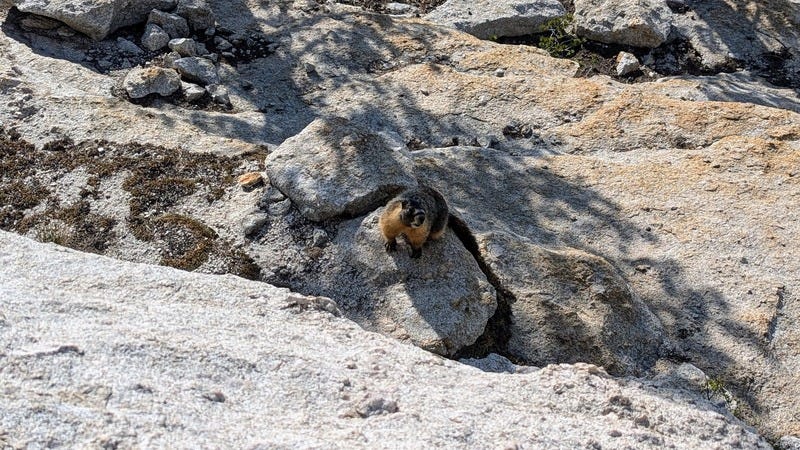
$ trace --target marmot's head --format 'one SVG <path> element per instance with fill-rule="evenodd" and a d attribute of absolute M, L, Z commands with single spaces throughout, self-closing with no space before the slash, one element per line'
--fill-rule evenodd
<path fill-rule="evenodd" d="M 403 223 L 407 226 L 414 228 L 421 227 L 425 220 L 426 212 L 422 203 L 418 198 L 412 197 L 411 198 L 402 200 L 401 205 L 400 218 Z"/>

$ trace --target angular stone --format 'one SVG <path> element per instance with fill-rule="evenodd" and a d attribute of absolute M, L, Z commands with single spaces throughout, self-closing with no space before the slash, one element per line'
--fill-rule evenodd
<path fill-rule="evenodd" d="M 141 39 L 142 45 L 150 51 L 157 51 L 168 45 L 170 39 L 168 34 L 160 27 L 153 23 L 148 23 L 145 28 L 145 30 Z"/>
<path fill-rule="evenodd" d="M 538 31 L 543 24 L 551 19 L 565 15 L 566 11 L 558 0 L 449 0 L 424 17 L 439 24 L 453 27 L 483 39 L 511 36 L 518 36 L 527 35 Z"/>
<path fill-rule="evenodd" d="M 199 57 L 185 57 L 174 61 L 172 66 L 179 72 L 182 77 L 188 81 L 199 83 L 203 85 L 218 84 L 220 80 L 216 67 L 212 62 L 207 59 Z"/>
<path fill-rule="evenodd" d="M 575 0 L 575 34 L 588 39 L 610 44 L 625 45 L 654 48 L 665 42 L 670 33 L 672 13 L 663 1 L 653 0 Z"/>
<path fill-rule="evenodd" d="M 259 184 L 263 184 L 264 179 L 263 175 L 259 172 L 250 172 L 243 174 L 237 178 L 237 183 L 242 187 L 246 188 L 253 187 Z"/>
<path fill-rule="evenodd" d="M 209 94 L 214 102 L 221 105 L 226 106 L 231 106 L 231 103 L 228 91 L 224 86 L 216 84 L 209 84 L 206 88 L 206 90 Z"/>
<path fill-rule="evenodd" d="M 195 40 L 188 38 L 177 38 L 169 41 L 169 47 L 172 51 L 176 52 L 182 56 L 185 57 L 199 56 L 198 48 L 197 43 Z"/>
<path fill-rule="evenodd" d="M 118 37 L 116 41 L 118 46 L 119 50 L 130 55 L 138 55 L 143 53 L 143 50 L 134 43 L 128 40 L 121 37 Z"/>
<path fill-rule="evenodd" d="M 189 25 L 192 29 L 199 32 L 214 27 L 215 19 L 212 10 L 206 0 L 179 0 L 175 13 L 185 18 Z"/>
<path fill-rule="evenodd" d="M 616 62 L 616 72 L 618 76 L 624 76 L 634 72 L 640 69 L 641 65 L 636 56 L 630 53 L 626 52 L 621 52 L 617 55 Z"/>
<path fill-rule="evenodd" d="M 124 80 L 123 85 L 126 91 L 131 98 L 141 98 L 153 93 L 157 93 L 162 96 L 168 96 L 174 93 L 181 88 L 181 83 L 180 78 L 175 70 L 155 67 L 132 69 L 127 75 Z"/>
<path fill-rule="evenodd" d="M 304 216 L 311 220 L 319 221 L 342 215 L 357 216 L 375 208 L 393 194 L 404 188 L 416 185 L 411 162 L 401 138 L 390 133 L 378 133 L 342 118 L 321 118 L 314 121 L 298 134 L 283 143 L 266 158 L 266 168 L 270 181 L 296 204 Z"/>
<path fill-rule="evenodd" d="M 181 88 L 185 99 L 189 102 L 194 102 L 202 98 L 206 94 L 206 90 L 202 87 L 195 84 L 182 81 L 181 84 Z"/>
<path fill-rule="evenodd" d="M 159 26 L 169 35 L 171 39 L 182 38 L 188 37 L 190 32 L 186 19 L 178 15 L 169 13 L 157 9 L 151 11 L 148 17 L 148 22 Z"/>
<path fill-rule="evenodd" d="M 52 18 L 63 22 L 75 30 L 83 33 L 96 40 L 101 40 L 120 27 L 137 24 L 144 21 L 152 9 L 171 9 L 175 7 L 175 0 L 140 0 L 133 2 L 129 0 L 14 0 L 15 6 L 22 12 L 32 13 Z"/>

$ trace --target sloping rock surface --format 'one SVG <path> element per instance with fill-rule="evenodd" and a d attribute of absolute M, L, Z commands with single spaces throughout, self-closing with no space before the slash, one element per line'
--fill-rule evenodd
<path fill-rule="evenodd" d="M 711 440 L 722 447 L 769 448 L 769 444 L 736 419 L 688 392 L 658 388 L 636 380 L 613 379 L 592 365 L 560 365 L 516 375 L 486 373 L 362 330 L 352 323 L 317 308 L 324 303 L 267 285 L 230 277 L 214 277 L 81 254 L 0 232 L 0 356 L 4 366 L 0 374 L 2 433 L 0 440 L 5 446 L 136 447 L 180 446 L 393 448 L 397 445 L 471 448 L 489 442 L 512 446 L 614 446 L 700 448 Z"/>

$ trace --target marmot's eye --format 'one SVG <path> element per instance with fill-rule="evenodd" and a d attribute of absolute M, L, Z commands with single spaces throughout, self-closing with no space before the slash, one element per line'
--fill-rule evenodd
<path fill-rule="evenodd" d="M 403 208 L 408 208 L 409 204 L 409 202 L 405 200 L 404 199 L 401 203 L 401 204 Z"/>

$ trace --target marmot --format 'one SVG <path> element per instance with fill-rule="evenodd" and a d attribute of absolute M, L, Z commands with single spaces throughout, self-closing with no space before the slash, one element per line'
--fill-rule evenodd
<path fill-rule="evenodd" d="M 385 246 L 387 253 L 396 250 L 397 246 L 396 238 L 401 234 L 405 236 L 412 249 L 411 258 L 420 258 L 423 245 L 430 239 L 433 240 L 438 239 L 443 235 L 448 224 L 449 212 L 446 201 L 438 191 L 428 186 L 421 186 L 416 189 L 406 191 L 389 201 L 379 220 L 379 227 L 386 241 Z"/>

